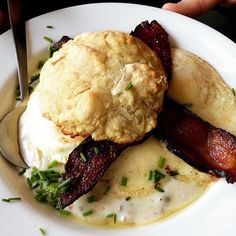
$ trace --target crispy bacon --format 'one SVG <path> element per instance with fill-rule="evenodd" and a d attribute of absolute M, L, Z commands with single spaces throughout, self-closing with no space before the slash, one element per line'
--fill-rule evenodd
<path fill-rule="evenodd" d="M 213 126 L 188 110 L 183 106 L 176 103 L 173 100 L 166 98 L 164 104 L 164 108 L 158 119 L 158 125 L 154 132 L 163 142 L 170 151 L 181 158 L 192 166 L 204 172 L 210 173 L 216 176 L 221 177 L 225 176 L 229 183 L 234 183 L 236 180 L 236 137 L 222 129 Z"/>
<path fill-rule="evenodd" d="M 170 46 L 168 38 L 168 34 L 156 20 L 154 20 L 150 23 L 147 21 L 142 22 L 136 27 L 134 31 L 131 32 L 131 35 L 138 38 L 148 45 L 152 50 L 156 52 L 160 59 L 162 63 L 162 65 L 166 73 L 169 80 L 170 80 L 171 76 L 172 61 L 171 57 L 171 53 Z"/>
<path fill-rule="evenodd" d="M 163 142 L 169 150 L 197 169 L 214 175 L 220 177 L 225 176 L 227 181 L 230 183 L 236 182 L 236 137 L 229 133 L 221 129 L 217 128 L 206 122 L 199 117 L 173 101 L 165 96 L 163 110 L 158 119 L 157 127 L 154 132 Z M 138 25 L 132 34 L 140 39 L 156 52 L 160 59 L 167 75 L 171 75 L 171 56 L 170 47 L 168 41 L 168 35 L 162 27 L 155 21 L 149 23 L 146 21 Z"/>
<path fill-rule="evenodd" d="M 54 52 L 59 50 L 62 46 L 64 44 L 70 40 L 71 40 L 71 38 L 67 36 L 62 36 L 62 38 L 57 42 L 53 44 L 51 49 L 53 54 Z"/>
<path fill-rule="evenodd" d="M 122 151 L 129 146 L 125 144 L 118 144 L 111 141 L 94 141 L 91 137 L 87 137 L 76 149 L 75 148 L 69 156 L 69 158 L 65 166 L 65 172 L 62 177 L 64 179 L 72 179 L 73 183 L 66 191 L 60 195 L 59 200 L 59 207 L 63 208 L 71 204 L 81 196 L 85 194 L 91 190 L 96 184 L 103 175 L 108 168 L 116 159 L 120 155 Z"/>

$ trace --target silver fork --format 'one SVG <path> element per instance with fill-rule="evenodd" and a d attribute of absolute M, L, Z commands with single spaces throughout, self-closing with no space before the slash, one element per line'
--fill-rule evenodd
<path fill-rule="evenodd" d="M 18 126 L 19 118 L 26 108 L 27 103 L 29 95 L 28 94 L 28 81 L 27 60 L 26 43 L 25 26 L 25 22 L 22 15 L 23 9 L 23 0 L 7 0 L 9 17 L 14 40 L 16 55 L 17 66 L 19 83 L 21 95 L 21 101 L 19 105 L 14 109 L 10 112 L 6 114 L 3 118 L 0 123 L 0 150 L 6 159 L 15 165 L 21 167 L 26 168 L 30 168 L 25 162 L 21 153 L 19 145 L 18 134 Z"/>

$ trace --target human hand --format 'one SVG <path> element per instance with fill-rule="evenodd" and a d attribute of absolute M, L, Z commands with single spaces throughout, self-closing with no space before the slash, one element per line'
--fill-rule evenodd
<path fill-rule="evenodd" d="M 194 17 L 206 12 L 210 10 L 216 6 L 216 5 L 221 3 L 223 5 L 231 6 L 236 5 L 236 0 L 223 0 L 225 1 L 219 0 L 182 0 L 176 4 L 172 3 L 168 3 L 163 6 L 163 10 L 164 9 L 172 11 L 185 15 L 192 17 Z"/>

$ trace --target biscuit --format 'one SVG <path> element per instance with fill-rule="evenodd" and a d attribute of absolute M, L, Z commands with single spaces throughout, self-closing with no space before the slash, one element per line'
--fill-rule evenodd
<path fill-rule="evenodd" d="M 75 39 L 69 41 L 47 61 L 42 69 L 38 89 L 40 97 L 40 108 L 43 116 L 51 120 L 60 128 L 63 133 L 74 137 L 78 135 L 83 136 L 91 135 L 94 140 L 111 140 L 118 143 L 129 143 L 140 139 L 148 132 L 156 126 L 158 113 L 161 111 L 164 92 L 167 88 L 167 81 L 166 76 L 160 61 L 156 54 L 148 47 L 138 39 L 125 33 L 109 31 L 105 32 L 83 33 L 75 37 Z"/>

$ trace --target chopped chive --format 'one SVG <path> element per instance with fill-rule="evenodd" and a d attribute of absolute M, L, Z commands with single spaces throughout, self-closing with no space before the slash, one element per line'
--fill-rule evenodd
<path fill-rule="evenodd" d="M 30 95 L 33 91 L 35 89 L 33 87 L 29 85 L 28 87 L 28 91 Z"/>
<path fill-rule="evenodd" d="M 26 179 L 30 189 L 34 189 L 35 199 L 37 201 L 43 203 L 45 203 L 57 209 L 58 205 L 58 200 L 59 194 L 65 191 L 70 185 L 72 181 L 68 179 L 64 181 L 60 181 L 61 175 L 61 173 L 50 169 L 42 171 L 38 170 L 36 167 L 32 167 L 31 172 L 31 177 Z"/>
<path fill-rule="evenodd" d="M 113 220 L 114 224 L 116 224 L 117 219 L 117 215 L 115 214 L 114 213 Z"/>
<path fill-rule="evenodd" d="M 54 52 L 52 45 L 50 44 L 48 47 L 48 57 L 51 58 Z"/>
<path fill-rule="evenodd" d="M 47 178 L 44 172 L 42 171 L 38 171 L 38 174 L 41 180 L 47 180 Z"/>
<path fill-rule="evenodd" d="M 50 29 L 53 29 L 53 26 L 49 25 L 45 26 Z"/>
<path fill-rule="evenodd" d="M 95 196 L 91 196 L 87 198 L 88 203 L 92 203 L 96 201 L 96 200 Z"/>
<path fill-rule="evenodd" d="M 149 176 L 148 180 L 152 180 L 153 178 L 153 171 L 151 170 L 150 169 Z"/>
<path fill-rule="evenodd" d="M 155 189 L 160 192 L 166 192 L 159 186 L 155 186 Z"/>
<path fill-rule="evenodd" d="M 129 196 L 124 199 L 127 201 L 128 201 L 132 198 Z"/>
<path fill-rule="evenodd" d="M 10 202 L 22 200 L 21 199 L 20 197 L 14 197 L 12 198 L 6 198 L 8 199 L 4 198 L 1 200 L 5 202 Z"/>
<path fill-rule="evenodd" d="M 70 216 L 71 214 L 71 212 L 63 209 L 59 209 L 58 211 L 60 215 L 65 216 Z"/>
<path fill-rule="evenodd" d="M 160 178 L 163 179 L 167 176 L 166 175 L 157 170 L 155 170 L 154 173 L 154 179 L 155 181 Z"/>
<path fill-rule="evenodd" d="M 32 190 L 35 189 L 41 185 L 39 183 L 35 183 L 33 184 L 32 184 L 31 188 Z"/>
<path fill-rule="evenodd" d="M 112 212 L 110 215 L 109 213 L 106 217 L 106 218 L 110 218 L 114 216 L 114 214 Z"/>
<path fill-rule="evenodd" d="M 169 171 L 169 175 L 171 176 L 175 176 L 180 174 L 179 173 L 177 170 L 171 171 L 173 170 Z"/>
<path fill-rule="evenodd" d="M 100 153 L 100 150 L 96 147 L 93 148 L 96 155 Z"/>
<path fill-rule="evenodd" d="M 127 185 L 127 181 L 128 181 L 127 177 L 123 176 L 121 178 L 120 185 L 124 187 L 128 186 Z"/>
<path fill-rule="evenodd" d="M 21 169 L 18 173 L 19 175 L 23 175 L 26 171 L 26 169 L 25 168 L 21 168 Z"/>
<path fill-rule="evenodd" d="M 58 163 L 56 160 L 54 160 L 48 164 L 48 168 L 50 169 L 56 166 Z"/>
<path fill-rule="evenodd" d="M 44 229 L 43 228 L 39 228 L 39 230 L 41 234 L 42 235 L 46 235 L 46 233 Z"/>
<path fill-rule="evenodd" d="M 105 196 L 111 188 L 111 187 L 112 186 L 108 185 L 105 190 L 104 193 Z"/>
<path fill-rule="evenodd" d="M 165 163 L 165 158 L 161 156 L 160 157 L 158 161 L 158 166 L 159 168 L 163 168 L 163 167 Z"/>
<path fill-rule="evenodd" d="M 20 89 L 19 84 L 16 88 L 15 95 L 16 93 L 16 97 L 20 97 L 21 93 L 20 95 Z"/>
<path fill-rule="evenodd" d="M 85 217 L 90 215 L 93 214 L 93 210 L 88 210 L 90 211 L 86 211 L 81 214 Z"/>
<path fill-rule="evenodd" d="M 26 178 L 27 184 L 30 189 L 32 189 L 32 183 L 30 179 L 31 178 Z"/>
<path fill-rule="evenodd" d="M 131 82 L 129 82 L 125 88 L 126 91 L 130 90 L 133 86 Z"/>
<path fill-rule="evenodd" d="M 34 74 L 36 75 L 32 75 L 30 78 L 30 80 L 29 84 L 31 84 L 35 81 L 39 79 L 40 74 Z"/>
<path fill-rule="evenodd" d="M 67 188 L 71 185 L 72 181 L 72 180 L 73 179 L 69 178 L 59 184 L 58 187 L 58 189 L 61 189 L 66 187 Z"/>
<path fill-rule="evenodd" d="M 45 63 L 45 61 L 44 60 L 40 60 L 38 63 L 37 68 L 39 70 L 42 68 Z"/>
<path fill-rule="evenodd" d="M 80 160 L 83 160 L 81 161 L 86 162 L 86 160 L 87 160 L 85 155 L 81 152 L 80 153 Z"/>
<path fill-rule="evenodd" d="M 234 96 L 236 96 L 236 92 L 234 88 L 232 88 L 232 92 Z"/>
<path fill-rule="evenodd" d="M 50 43 L 53 43 L 53 40 L 50 38 L 46 36 L 44 36 L 43 39 Z"/>
<path fill-rule="evenodd" d="M 113 218 L 113 223 L 116 224 L 117 219 L 117 215 L 114 213 L 110 213 L 112 214 L 109 214 L 105 217 L 108 218 Z"/>

